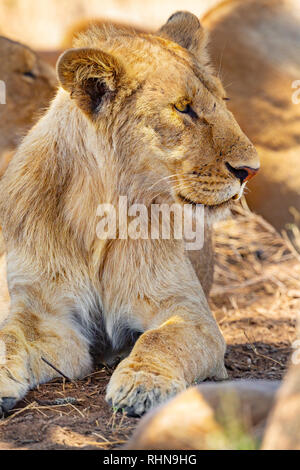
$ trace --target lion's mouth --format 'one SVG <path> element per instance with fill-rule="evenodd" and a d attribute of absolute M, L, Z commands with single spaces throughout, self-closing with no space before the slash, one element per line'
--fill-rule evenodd
<path fill-rule="evenodd" d="M 240 194 L 238 193 L 231 197 L 229 199 L 217 204 L 202 204 L 204 203 L 194 201 L 180 193 L 177 194 L 177 195 L 181 201 L 185 204 L 190 204 L 195 206 L 198 204 L 204 205 L 204 206 L 212 209 L 223 208 L 231 205 L 231 203 L 240 199 Z"/>

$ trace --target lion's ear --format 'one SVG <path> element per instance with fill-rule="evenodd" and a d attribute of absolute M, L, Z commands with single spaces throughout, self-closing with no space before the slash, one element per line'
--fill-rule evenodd
<path fill-rule="evenodd" d="M 190 51 L 201 58 L 201 54 L 206 55 L 205 49 L 208 41 L 208 35 L 201 25 L 197 17 L 192 13 L 183 11 L 179 11 L 172 15 L 168 20 L 166 24 L 162 26 L 158 32 L 159 36 L 169 39 Z"/>
<path fill-rule="evenodd" d="M 84 111 L 89 114 L 96 114 L 101 108 L 104 102 L 112 98 L 116 92 L 124 72 L 122 65 L 111 55 L 97 49 L 87 48 L 71 49 L 62 54 L 57 63 L 57 73 L 61 86 L 70 93 L 71 98 L 77 101 L 78 106 Z"/>

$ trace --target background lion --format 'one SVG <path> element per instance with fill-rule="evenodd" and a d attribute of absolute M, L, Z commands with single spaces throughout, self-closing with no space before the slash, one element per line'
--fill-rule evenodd
<path fill-rule="evenodd" d="M 6 104 L 0 104 L 0 177 L 4 172 L 14 151 L 22 138 L 40 116 L 42 112 L 48 105 L 56 90 L 57 82 L 54 70 L 46 63 L 39 58 L 36 53 L 27 47 L 21 44 L 0 36 L 0 80 L 4 81 L 6 88 Z"/>
<path fill-rule="evenodd" d="M 210 50 L 214 64 L 224 82 L 227 94 L 230 99 L 228 106 L 233 112 L 242 128 L 250 139 L 254 142 L 261 158 L 262 166 L 259 176 L 250 182 L 247 200 L 251 209 L 261 214 L 278 229 L 284 228 L 285 223 L 294 221 L 294 215 L 289 208 L 300 209 L 300 104 L 293 103 L 292 96 L 296 90 L 292 88 L 293 82 L 300 79 L 300 19 L 299 2 L 295 0 L 250 0 L 244 1 L 232 0 L 223 2 L 204 16 L 203 23 L 210 31 L 211 43 Z"/>

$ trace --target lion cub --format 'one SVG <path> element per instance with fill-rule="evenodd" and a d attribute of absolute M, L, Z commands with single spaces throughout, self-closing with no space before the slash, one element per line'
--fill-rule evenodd
<path fill-rule="evenodd" d="M 45 358 L 72 379 L 82 377 L 92 369 L 94 356 L 104 363 L 112 363 L 116 358 L 125 357 L 114 371 L 107 390 L 107 401 L 115 407 L 124 409 L 131 415 L 141 415 L 150 408 L 182 390 L 196 379 L 203 380 L 208 377 L 223 379 L 227 377 L 224 365 L 225 342 L 207 302 L 199 280 L 184 246 L 184 240 L 172 236 L 166 238 L 100 237 L 97 233 L 99 206 L 118 207 L 121 197 L 133 204 L 148 208 L 156 204 L 204 207 L 206 215 L 222 213 L 242 194 L 246 181 L 258 171 L 259 161 L 255 150 L 226 107 L 224 90 L 207 62 L 206 37 L 198 19 L 190 13 L 180 12 L 172 16 L 156 35 L 141 35 L 116 29 L 96 28 L 80 36 L 73 47 L 60 57 L 57 66 L 60 88 L 48 111 L 26 136 L 0 184 L 0 216 L 7 248 L 7 276 L 11 300 L 9 314 L 0 331 L 0 339 L 6 350 L 6 361 L 0 368 L 0 405 L 5 412 L 31 388 L 57 375 L 41 358 Z"/>

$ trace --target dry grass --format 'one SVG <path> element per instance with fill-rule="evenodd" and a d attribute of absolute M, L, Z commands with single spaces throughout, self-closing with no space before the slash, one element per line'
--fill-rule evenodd
<path fill-rule="evenodd" d="M 233 219 L 216 225 L 215 236 L 216 264 L 214 288 L 211 296 L 242 292 L 247 292 L 250 286 L 252 293 L 264 291 L 268 294 L 278 295 L 278 292 L 287 297 L 286 300 L 300 298 L 300 266 L 299 262 L 300 256 L 285 232 L 283 237 L 269 224 L 261 217 L 239 206 L 235 212 Z M 294 266 L 296 270 L 290 269 Z"/>
<path fill-rule="evenodd" d="M 295 248 L 295 239 L 292 244 L 286 232 L 283 237 L 262 218 L 239 206 L 233 219 L 218 224 L 215 233 L 216 262 L 214 287 L 211 296 L 211 305 L 228 344 L 227 365 L 232 377 L 249 377 L 277 379 L 283 376 L 295 336 L 295 322 L 300 310 L 300 271 L 299 254 Z"/>

